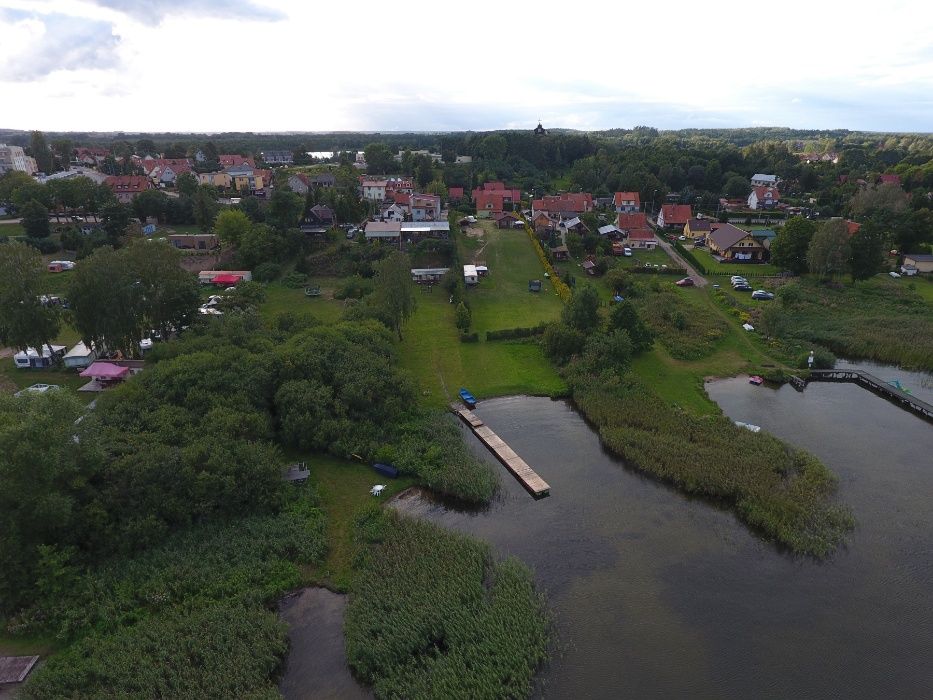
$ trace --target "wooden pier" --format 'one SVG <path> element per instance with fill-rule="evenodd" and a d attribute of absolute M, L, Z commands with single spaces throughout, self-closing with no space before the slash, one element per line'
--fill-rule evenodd
<path fill-rule="evenodd" d="M 549 495 L 550 487 L 542 478 L 472 411 L 454 402 L 450 407 L 473 431 L 476 435 L 531 494 L 537 498 Z"/>
<path fill-rule="evenodd" d="M 831 370 L 811 370 L 809 380 L 810 381 L 853 382 L 875 393 L 928 420 L 933 422 L 933 405 L 915 397 L 908 393 L 862 370 L 850 369 L 835 369 Z"/>

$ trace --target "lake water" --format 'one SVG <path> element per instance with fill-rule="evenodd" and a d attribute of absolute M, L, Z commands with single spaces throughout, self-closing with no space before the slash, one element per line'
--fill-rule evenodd
<path fill-rule="evenodd" d="M 730 417 L 759 425 L 791 443 L 817 453 L 840 478 L 838 498 L 850 506 L 858 522 L 845 547 L 824 563 L 795 557 L 756 537 L 727 510 L 687 497 L 632 470 L 603 450 L 595 433 L 567 403 L 541 398 L 516 397 L 481 402 L 476 412 L 551 484 L 551 497 L 535 502 L 467 430 L 467 439 L 477 452 L 503 472 L 503 493 L 493 506 L 480 514 L 452 510 L 417 495 L 398 504 L 405 511 L 489 541 L 501 556 L 515 555 L 531 566 L 554 611 L 557 645 L 551 665 L 540 674 L 537 694 L 545 697 L 630 698 L 710 697 L 727 698 L 930 698 L 933 691 L 933 426 L 853 384 L 814 383 L 801 394 L 790 388 L 754 387 L 741 377 L 708 384 L 709 393 Z M 904 385 L 908 373 L 896 371 Z"/>

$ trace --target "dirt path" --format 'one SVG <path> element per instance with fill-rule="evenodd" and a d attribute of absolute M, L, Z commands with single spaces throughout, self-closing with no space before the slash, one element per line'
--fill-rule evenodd
<path fill-rule="evenodd" d="M 703 287 L 707 285 L 708 281 L 674 249 L 672 245 L 662 238 L 658 237 L 660 245 L 671 258 L 682 267 L 687 270 L 689 276 L 694 280 L 695 286 L 699 287 Z"/>

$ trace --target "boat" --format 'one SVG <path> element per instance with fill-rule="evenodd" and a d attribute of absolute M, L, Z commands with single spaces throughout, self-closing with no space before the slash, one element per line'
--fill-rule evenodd
<path fill-rule="evenodd" d="M 379 463 L 375 463 L 371 466 L 376 472 L 390 478 L 397 478 L 399 474 L 399 470 L 391 464 Z"/>
<path fill-rule="evenodd" d="M 764 379 L 757 375 L 749 376 L 749 383 L 758 386 L 764 383 Z"/>
<path fill-rule="evenodd" d="M 464 388 L 459 389 L 459 395 L 461 399 L 468 408 L 475 408 L 476 404 L 476 399 L 469 391 Z"/>
<path fill-rule="evenodd" d="M 314 297 L 321 296 L 321 291 L 320 287 L 314 286 L 316 287 L 305 287 L 305 295 L 309 297 Z"/>

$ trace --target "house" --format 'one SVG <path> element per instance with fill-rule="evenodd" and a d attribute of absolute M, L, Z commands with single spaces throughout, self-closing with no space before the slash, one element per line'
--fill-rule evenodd
<path fill-rule="evenodd" d="M 903 267 L 913 267 L 919 273 L 928 274 L 933 272 L 933 255 L 927 254 L 906 254 L 903 259 Z"/>
<path fill-rule="evenodd" d="M 380 219 L 384 221 L 391 221 L 404 222 L 408 214 L 407 208 L 397 203 L 393 203 L 388 206 L 383 207 L 380 212 Z"/>
<path fill-rule="evenodd" d="M 556 230 L 556 222 L 552 219 L 545 212 L 541 212 L 532 219 L 532 225 L 536 232 L 541 232 Z"/>
<path fill-rule="evenodd" d="M 765 262 L 768 257 L 768 250 L 762 241 L 755 238 L 751 233 L 738 228 L 731 224 L 724 224 L 719 226 L 708 235 L 707 242 L 711 253 L 722 258 L 722 261 L 745 262 Z"/>
<path fill-rule="evenodd" d="M 636 212 L 640 210 L 640 196 L 638 192 L 615 192 L 613 202 L 614 207 L 617 212 Z"/>
<path fill-rule="evenodd" d="M 598 228 L 598 234 L 601 236 L 607 236 L 610 238 L 619 238 L 624 236 L 624 232 L 618 227 L 612 224 L 608 224 Z"/>
<path fill-rule="evenodd" d="M 322 188 L 320 189 L 332 188 L 336 186 L 336 177 L 333 173 L 327 172 L 322 172 L 317 174 L 307 175 L 308 183 L 311 188 Z"/>
<path fill-rule="evenodd" d="M 89 366 L 98 357 L 93 345 L 89 348 L 83 341 L 79 342 L 63 356 L 63 362 L 66 368 L 84 368 Z"/>
<path fill-rule="evenodd" d="M 241 164 L 229 167 L 224 171 L 230 178 L 232 186 L 239 192 L 243 192 L 258 193 L 262 192 L 267 185 L 271 184 L 271 171 L 265 170 L 257 169 L 247 163 Z"/>
<path fill-rule="evenodd" d="M 468 285 L 474 285 L 478 283 L 478 274 L 477 265 L 467 264 L 463 266 L 464 283 Z"/>
<path fill-rule="evenodd" d="M 389 177 L 386 182 L 386 198 L 395 193 L 402 193 L 410 195 L 414 193 L 413 182 L 412 178 L 394 177 Z"/>
<path fill-rule="evenodd" d="M 591 276 L 595 276 L 598 270 L 598 266 L 593 256 L 588 256 L 583 262 L 581 266 L 586 274 Z"/>
<path fill-rule="evenodd" d="M 463 200 L 464 196 L 464 187 L 449 187 L 448 190 L 448 202 L 459 202 Z"/>
<path fill-rule="evenodd" d="M 251 281 L 252 278 L 251 271 L 234 271 L 213 270 L 209 271 L 203 271 L 199 272 L 199 283 L 203 285 L 206 284 L 220 284 L 219 279 L 228 280 L 233 278 L 233 284 L 243 281 Z"/>
<path fill-rule="evenodd" d="M 503 212 L 494 218 L 497 228 L 502 229 L 507 229 L 512 228 L 514 223 L 522 221 L 517 215 L 511 212 Z"/>
<path fill-rule="evenodd" d="M 773 209 L 778 203 L 780 199 L 780 195 L 778 189 L 772 186 L 758 186 L 749 194 L 747 202 L 749 208 L 753 210 L 764 209 Z"/>
<path fill-rule="evenodd" d="M 552 218 L 559 218 L 568 214 L 572 216 L 593 211 L 593 199 L 591 193 L 564 193 L 557 195 L 550 195 L 532 201 L 532 217 L 542 211 Z"/>
<path fill-rule="evenodd" d="M 386 200 L 386 187 L 388 182 L 385 178 L 375 179 L 376 178 L 360 177 L 361 189 L 361 198 L 373 201 L 380 202 Z"/>
<path fill-rule="evenodd" d="M 428 238 L 434 239 L 445 240 L 449 239 L 450 225 L 448 221 L 423 221 L 421 222 L 402 222 L 400 225 L 402 237 L 407 241 L 415 243 Z"/>
<path fill-rule="evenodd" d="M 421 284 L 427 283 L 432 284 L 440 281 L 449 270 L 449 268 L 412 268 L 411 273 L 412 281 Z"/>
<path fill-rule="evenodd" d="M 261 160 L 267 164 L 282 165 L 293 164 L 293 154 L 291 151 L 283 150 L 270 150 L 260 152 Z"/>
<path fill-rule="evenodd" d="M 335 215 L 332 209 L 325 205 L 318 204 L 309 209 L 305 218 L 305 222 L 314 224 L 320 226 L 332 227 L 335 222 Z"/>
<path fill-rule="evenodd" d="M 384 222 L 370 221 L 365 224 L 365 238 L 368 240 L 378 240 L 397 245 L 401 244 L 401 224 L 398 222 Z"/>
<path fill-rule="evenodd" d="M 289 176 L 287 182 L 287 186 L 294 192 L 301 195 L 307 195 L 311 188 L 309 177 L 303 173 L 297 173 Z"/>
<path fill-rule="evenodd" d="M 629 230 L 627 234 L 626 241 L 629 247 L 648 250 L 652 250 L 657 247 L 658 241 L 654 233 L 651 229 L 646 228 L 642 229 L 637 229 Z"/>
<path fill-rule="evenodd" d="M 197 176 L 199 184 L 207 185 L 215 187 L 219 189 L 228 189 L 232 183 L 232 178 L 227 172 L 221 171 L 214 172 L 198 173 Z"/>
<path fill-rule="evenodd" d="M 661 228 L 675 228 L 682 229 L 692 217 L 692 211 L 690 205 L 672 204 L 663 204 L 657 219 L 657 225 Z"/>
<path fill-rule="evenodd" d="M 487 218 L 494 217 L 505 211 L 512 211 L 521 202 L 521 190 L 516 188 L 507 188 L 501 181 L 485 182 L 482 187 L 475 188 L 472 194 L 478 218 Z"/>
<path fill-rule="evenodd" d="M 123 175 L 119 176 L 109 176 L 103 183 L 113 191 L 118 201 L 124 204 L 130 203 L 139 194 L 149 189 L 153 189 L 153 184 L 148 177 L 132 175 Z"/>
<path fill-rule="evenodd" d="M 700 239 L 705 239 L 711 231 L 711 220 L 703 218 L 690 218 L 684 228 L 683 232 L 686 237 L 693 240 Z"/>
<path fill-rule="evenodd" d="M 78 147 L 75 152 L 75 159 L 79 164 L 91 167 L 95 167 L 99 165 L 110 155 L 110 151 L 104 148 L 90 147 Z"/>
<path fill-rule="evenodd" d="M 763 174 L 757 173 L 751 177 L 751 187 L 775 187 L 778 183 L 778 179 L 776 175 L 770 174 Z"/>
<path fill-rule="evenodd" d="M 169 244 L 176 249 L 189 250 L 212 250 L 216 248 L 220 245 L 219 239 L 216 234 L 172 234 L 168 236 Z"/>
<path fill-rule="evenodd" d="M 435 221 L 441 219 L 441 200 L 440 196 L 432 194 L 410 194 L 410 207 L 411 216 L 413 221 Z"/>
<path fill-rule="evenodd" d="M 648 227 L 647 216 L 644 212 L 629 212 L 627 213 L 619 213 L 617 221 L 617 226 L 622 232 L 635 229 L 643 229 Z"/>
<path fill-rule="evenodd" d="M 565 261 L 570 259 L 569 249 L 565 245 L 560 245 L 549 248 L 554 261 Z"/>
<path fill-rule="evenodd" d="M 858 233 L 861 227 L 859 223 L 846 219 L 845 221 L 848 235 L 851 237 Z"/>
<path fill-rule="evenodd" d="M 61 345 L 49 345 L 47 344 L 42 346 L 41 352 L 35 348 L 29 347 L 22 351 L 15 353 L 13 356 L 15 366 L 20 369 L 37 369 L 48 368 L 64 357 L 66 347 Z"/>
<path fill-rule="evenodd" d="M 576 233 L 580 235 L 585 235 L 589 230 L 579 217 L 575 216 L 571 218 L 561 220 L 558 225 L 558 229 L 564 234 L 572 232 Z"/>
<path fill-rule="evenodd" d="M 218 161 L 222 168 L 227 168 L 242 165 L 247 165 L 255 169 L 255 162 L 253 158 L 244 156 L 237 154 L 220 154 L 218 157 Z"/>
<path fill-rule="evenodd" d="M 151 170 L 149 176 L 157 184 L 170 185 L 174 185 L 178 177 L 183 174 L 192 172 L 191 166 L 187 164 L 170 165 L 158 166 Z"/>

